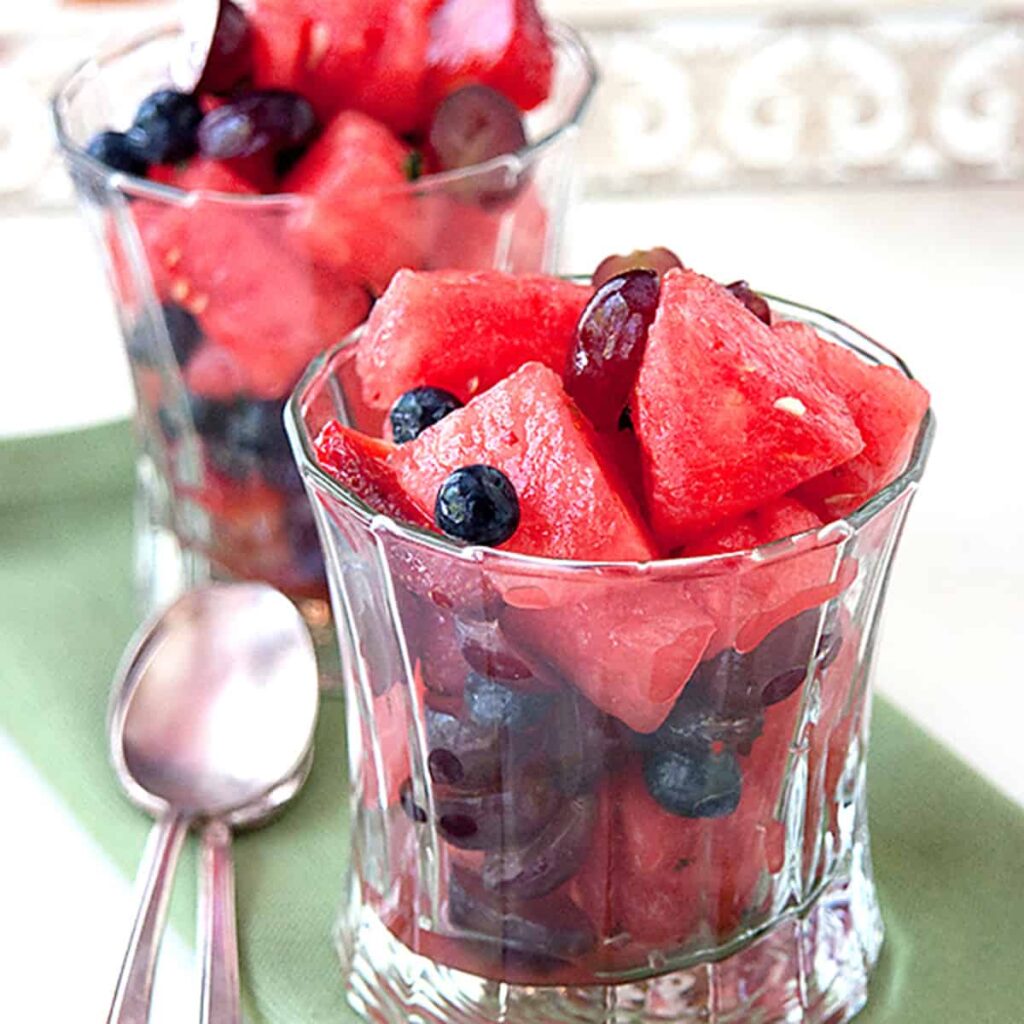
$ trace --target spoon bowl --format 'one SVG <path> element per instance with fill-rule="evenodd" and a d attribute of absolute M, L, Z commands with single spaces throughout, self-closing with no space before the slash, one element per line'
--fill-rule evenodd
<path fill-rule="evenodd" d="M 217 584 L 187 593 L 143 629 L 119 666 L 110 715 L 110 752 L 117 776 L 133 801 L 153 815 L 171 806 L 193 818 L 223 816 L 256 800 L 294 775 L 308 753 L 317 711 L 316 661 L 312 643 L 298 610 L 279 592 L 261 583 Z"/>
<path fill-rule="evenodd" d="M 295 795 L 309 774 L 318 704 L 317 666 L 310 633 L 296 608 L 279 592 L 263 583 L 216 584 L 189 592 L 138 631 L 116 674 L 108 721 L 111 760 L 119 780 L 131 800 L 156 818 L 139 875 L 140 901 L 108 1018 L 108 1024 L 143 1024 L 148 1018 L 154 969 L 177 859 L 188 828 L 203 820 L 200 899 L 200 942 L 203 955 L 201 1021 L 229 1024 L 240 1020 L 230 829 L 261 824 Z"/>

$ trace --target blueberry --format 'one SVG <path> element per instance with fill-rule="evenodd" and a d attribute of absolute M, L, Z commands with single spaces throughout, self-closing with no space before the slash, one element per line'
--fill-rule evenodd
<path fill-rule="evenodd" d="M 397 399 L 390 412 L 390 421 L 395 443 L 400 444 L 414 440 L 425 430 L 438 422 L 453 411 L 461 407 L 462 403 L 453 395 L 442 389 L 431 387 L 417 387 L 406 392 Z"/>
<path fill-rule="evenodd" d="M 440 487 L 435 505 L 434 515 L 437 526 L 447 535 L 470 543 L 494 546 L 503 543 L 512 537 L 518 527 L 520 519 L 519 501 L 514 487 L 509 479 L 498 469 L 484 465 L 472 465 L 455 470 Z"/>
<path fill-rule="evenodd" d="M 148 163 L 137 150 L 132 140 L 124 133 L 113 131 L 103 131 L 94 136 L 87 145 L 86 152 L 89 156 L 105 165 L 113 170 L 144 178 L 148 170 Z"/>
<path fill-rule="evenodd" d="M 686 750 L 655 750 L 645 754 L 643 770 L 644 778 L 649 793 L 660 806 L 671 813 L 688 818 L 716 818 L 726 816 L 734 812 L 739 803 L 741 791 L 741 775 L 735 756 L 728 752 L 714 753 L 708 748 L 692 747 Z"/>
<path fill-rule="evenodd" d="M 548 694 L 527 693 L 512 689 L 492 679 L 471 672 L 467 678 L 464 694 L 465 706 L 470 719 L 478 725 L 502 727 L 515 731 L 537 724 L 551 708 L 553 698 Z"/>
<path fill-rule="evenodd" d="M 140 104 L 128 136 L 135 151 L 149 163 L 167 164 L 182 161 L 194 155 L 198 149 L 198 129 L 204 115 L 194 95 L 170 89 L 154 92 Z"/>
<path fill-rule="evenodd" d="M 180 367 L 185 367 L 204 338 L 202 330 L 197 320 L 189 311 L 173 302 L 165 302 L 161 308 L 162 316 L 175 360 Z M 154 366 L 157 362 L 153 348 L 150 326 L 146 318 L 141 318 L 134 326 L 127 344 L 129 356 L 133 362 L 143 366 Z"/>
<path fill-rule="evenodd" d="M 210 398 L 191 392 L 188 397 L 189 408 L 194 428 L 197 434 L 206 441 L 215 441 L 223 438 L 232 415 L 235 403 Z"/>

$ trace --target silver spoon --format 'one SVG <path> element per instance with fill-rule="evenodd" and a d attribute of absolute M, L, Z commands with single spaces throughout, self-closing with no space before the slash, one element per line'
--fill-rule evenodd
<path fill-rule="evenodd" d="M 262 821 L 297 792 L 308 773 L 318 697 L 315 655 L 309 633 L 297 610 L 282 594 L 263 583 L 217 584 L 190 592 L 141 629 L 123 657 L 116 676 L 109 716 L 110 754 L 118 778 L 131 800 L 156 818 L 138 874 L 140 901 L 108 1018 L 108 1024 L 144 1024 L 148 1018 L 154 970 L 177 859 L 187 830 L 194 822 L 204 821 L 200 923 L 203 974 L 202 1020 L 232 1022 L 238 1019 L 238 976 L 229 828 Z"/>

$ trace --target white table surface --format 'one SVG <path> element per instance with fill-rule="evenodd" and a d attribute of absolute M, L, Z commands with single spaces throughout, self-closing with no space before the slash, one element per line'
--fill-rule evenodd
<path fill-rule="evenodd" d="M 807 301 L 847 318 L 902 354 L 932 391 L 939 424 L 936 448 L 896 563 L 876 676 L 880 689 L 1014 799 L 1024 805 L 1024 745 L 1019 740 L 1024 704 L 1019 652 L 1024 616 L 1024 477 L 1021 471 L 1021 382 L 1024 378 L 1024 340 L 1018 296 L 1024 261 L 1024 187 L 983 190 L 844 191 L 687 196 L 672 200 L 585 202 L 572 215 L 564 266 L 587 271 L 604 252 L 668 243 L 692 266 L 727 280 L 743 276 L 760 288 Z M 0 877 L 8 883 L 2 898 L 0 1018 L 16 1022 L 102 1020 L 127 931 L 133 896 L 127 884 L 0 730 L 0 778 L 4 778 L 7 820 L 33 821 L 35 843 L 0 843 Z M 109 300 L 84 228 L 72 214 L 22 214 L 0 219 L 4 374 L 0 375 L 0 437 L 62 429 L 127 415 L 131 401 Z M 172 936 L 161 964 L 154 1024 L 195 1020 L 195 979 L 187 950 Z"/>

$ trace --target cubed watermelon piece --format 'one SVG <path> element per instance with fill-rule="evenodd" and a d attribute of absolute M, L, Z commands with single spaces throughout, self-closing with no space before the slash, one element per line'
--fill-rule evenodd
<path fill-rule="evenodd" d="M 750 312 L 722 286 L 691 271 L 679 269 L 665 274 L 657 316 L 650 330 L 633 400 L 634 421 L 644 454 L 647 498 L 653 529 L 666 549 L 672 549 L 727 519 L 734 518 L 857 455 L 863 448 L 862 438 L 844 401 L 825 387 L 815 366 Z"/>
<path fill-rule="evenodd" d="M 501 470 L 516 488 L 520 510 L 520 526 L 504 547 L 521 553 L 567 559 L 648 561 L 655 556 L 654 548 L 631 500 L 614 484 L 596 446 L 593 431 L 564 391 L 559 375 L 542 364 L 530 363 L 392 453 L 389 460 L 402 487 L 422 509 L 433 509 L 440 486 L 456 468 L 483 463 Z"/>
<path fill-rule="evenodd" d="M 357 365 L 365 401 L 371 406 L 388 409 L 397 397 L 414 386 L 429 385 L 448 390 L 464 401 L 500 382 L 526 362 L 538 361 L 560 373 L 564 368 L 580 314 L 592 293 L 587 287 L 545 276 L 517 276 L 495 271 L 438 271 L 421 273 L 400 272 L 374 308 L 358 350 Z"/>
<path fill-rule="evenodd" d="M 638 758 L 606 783 L 599 794 L 599 812 L 589 856 L 569 889 L 606 938 L 626 933 L 630 942 L 622 950 L 634 964 L 643 961 L 644 947 L 684 944 L 697 938 L 707 927 L 720 939 L 736 931 L 745 912 L 753 907 L 757 886 L 765 864 L 756 817 L 761 805 L 742 803 L 730 817 L 715 819 L 686 819 L 667 812 L 649 795 Z"/>
<path fill-rule="evenodd" d="M 804 611 L 829 601 L 848 587 L 856 574 L 856 562 L 846 558 L 837 564 L 842 552 L 834 542 L 820 547 L 810 538 L 789 556 L 760 564 L 743 564 L 703 578 L 695 595 L 709 612 L 717 625 L 717 632 L 709 647 L 712 652 L 731 646 L 742 652 L 750 651 L 775 628 Z M 821 527 L 823 523 L 812 511 L 794 498 L 786 497 L 766 504 L 738 521 L 709 532 L 685 547 L 686 556 L 710 555 L 744 550 Z"/>
<path fill-rule="evenodd" d="M 812 479 L 799 488 L 799 497 L 827 520 L 847 515 L 898 477 L 908 461 L 922 421 L 930 403 L 930 396 L 924 387 L 892 367 L 868 364 L 849 349 L 821 338 L 809 325 L 793 321 L 782 321 L 773 326 L 774 333 L 789 343 L 817 366 L 829 388 L 845 400 L 865 441 L 864 451 L 852 459 Z"/>
<path fill-rule="evenodd" d="M 285 192 L 301 193 L 305 199 L 287 220 L 290 240 L 305 256 L 366 283 L 374 292 L 382 292 L 398 268 L 419 266 L 423 257 L 423 225 L 414 195 L 409 191 L 403 165 L 409 150 L 385 125 L 358 111 L 347 111 L 337 116 L 281 184 Z"/>
<path fill-rule="evenodd" d="M 286 88 L 307 97 L 323 121 L 344 110 L 359 110 L 389 125 L 395 132 L 411 132 L 422 122 L 430 13 L 438 0 L 256 0 L 250 13 L 254 36 L 254 82 L 260 88 Z"/>
<path fill-rule="evenodd" d="M 432 519 L 403 490 L 388 460 L 396 448 L 389 442 L 372 438 L 332 420 L 325 425 L 316 441 L 315 448 L 319 465 L 335 480 L 378 512 L 412 524 L 433 529 Z"/>
<path fill-rule="evenodd" d="M 209 341 L 230 351 L 244 371 L 251 393 L 267 399 L 287 395 L 311 359 L 355 328 L 369 312 L 370 299 L 364 288 L 328 268 L 301 261 L 282 244 L 275 223 L 252 209 L 202 201 L 189 209 L 180 234 L 180 258 L 174 267 L 169 292 L 172 298 L 196 314 Z"/>
<path fill-rule="evenodd" d="M 551 90 L 554 65 L 553 49 L 535 0 L 445 0 L 431 18 L 428 52 L 428 90 L 436 103 L 460 87 L 470 84 L 484 84 L 503 94 L 523 110 L 533 109 L 547 98 Z"/>
<path fill-rule="evenodd" d="M 681 584 L 627 581 L 577 585 L 583 599 L 544 609 L 507 608 L 501 618 L 506 634 L 523 649 L 546 660 L 602 711 L 615 717 L 637 732 L 652 733 L 663 723 L 703 655 L 716 628 L 713 621 L 694 601 Z"/>
<path fill-rule="evenodd" d="M 550 222 L 547 209 L 534 183 L 530 185 L 507 204 L 497 208 L 488 208 L 442 191 L 424 194 L 421 198 L 428 226 L 426 268 L 431 269 L 484 270 L 494 268 L 521 274 L 540 274 L 547 265 L 549 253 Z"/>

